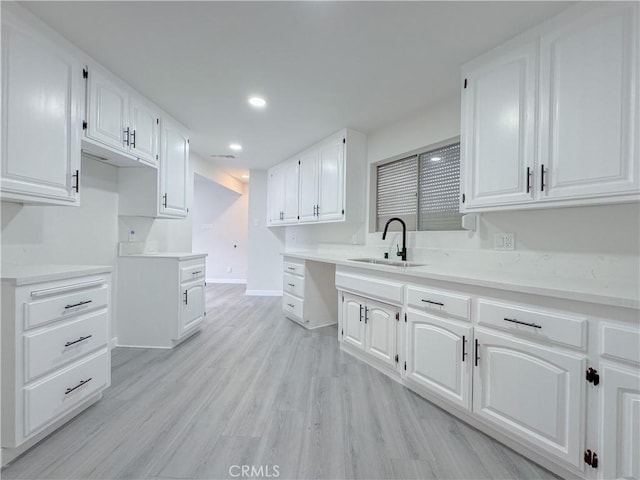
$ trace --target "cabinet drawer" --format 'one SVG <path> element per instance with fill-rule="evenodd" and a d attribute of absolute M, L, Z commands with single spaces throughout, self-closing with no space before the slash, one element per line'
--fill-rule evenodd
<path fill-rule="evenodd" d="M 205 277 L 206 270 L 205 267 L 205 262 L 201 260 L 195 260 L 197 261 L 181 262 L 180 265 L 180 281 L 181 283 Z"/>
<path fill-rule="evenodd" d="M 304 297 L 304 287 L 305 279 L 300 277 L 286 273 L 284 273 L 284 291 L 292 294 L 302 298 Z"/>
<path fill-rule="evenodd" d="M 433 314 L 444 316 L 451 316 L 469 320 L 470 316 L 470 305 L 471 301 L 469 296 L 438 290 L 408 286 L 408 305 L 415 308 L 428 311 Z"/>
<path fill-rule="evenodd" d="M 59 372 L 43 381 L 24 389 L 24 436 L 28 436 L 67 413 L 77 405 L 109 384 L 110 362 L 108 349 L 104 349 L 81 362 Z"/>
<path fill-rule="evenodd" d="M 304 264 L 295 263 L 287 261 L 285 261 L 284 264 L 284 272 L 293 274 L 301 276 L 305 276 L 305 268 Z"/>
<path fill-rule="evenodd" d="M 343 272 L 336 272 L 336 286 L 339 290 L 342 289 L 363 295 L 368 298 L 376 299 L 398 305 L 403 304 L 404 289 L 404 285 L 400 283 L 373 277 Z"/>
<path fill-rule="evenodd" d="M 287 314 L 291 314 L 295 316 L 300 319 L 303 319 L 304 309 L 304 301 L 298 298 L 287 293 L 283 293 L 283 311 Z"/>
<path fill-rule="evenodd" d="M 52 321 L 70 317 L 106 306 L 109 299 L 109 291 L 108 284 L 104 281 L 97 281 L 72 284 L 57 288 L 35 291 L 31 292 L 31 301 L 25 302 L 24 315 L 24 330 L 29 329 Z"/>
<path fill-rule="evenodd" d="M 640 330 L 637 328 L 625 327 L 609 324 L 602 324 L 600 333 L 601 349 L 601 354 L 603 357 L 640 364 Z"/>
<path fill-rule="evenodd" d="M 545 343 L 550 342 L 565 345 L 583 350 L 586 348 L 586 341 L 587 323 L 586 319 L 561 312 L 540 309 L 525 305 L 507 304 L 479 298 L 478 305 L 478 323 L 508 331 L 515 334 Z"/>
<path fill-rule="evenodd" d="M 108 310 L 101 310 L 78 318 L 71 323 L 57 324 L 51 328 L 24 334 L 25 361 L 24 370 L 24 381 L 27 382 L 43 374 L 53 370 L 107 344 Z"/>

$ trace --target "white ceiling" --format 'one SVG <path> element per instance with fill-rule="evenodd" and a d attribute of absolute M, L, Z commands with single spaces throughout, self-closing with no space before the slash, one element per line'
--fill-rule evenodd
<path fill-rule="evenodd" d="M 345 126 L 369 133 L 385 125 L 459 94 L 459 65 L 569 6 L 564 2 L 152 2 L 45 2 L 24 2 L 23 5 L 191 129 L 191 148 L 207 159 L 211 154 L 236 154 L 236 160 L 212 160 L 239 178 L 244 169 L 269 167 Z M 248 96 L 264 95 L 269 105 L 259 112 L 247 104 Z M 234 141 L 243 144 L 243 151 L 234 153 L 227 146 Z"/>

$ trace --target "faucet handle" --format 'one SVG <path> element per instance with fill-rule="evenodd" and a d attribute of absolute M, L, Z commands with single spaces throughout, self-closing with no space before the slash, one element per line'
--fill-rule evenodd
<path fill-rule="evenodd" d="M 401 256 L 403 255 L 403 251 L 400 249 L 398 244 L 396 245 L 397 249 L 397 253 L 396 251 L 397 256 Z"/>

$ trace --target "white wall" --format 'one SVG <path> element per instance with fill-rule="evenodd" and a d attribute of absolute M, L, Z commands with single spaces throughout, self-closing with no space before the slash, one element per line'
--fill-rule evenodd
<path fill-rule="evenodd" d="M 267 172 L 263 170 L 250 170 L 249 205 L 248 214 L 249 218 L 248 233 L 249 247 L 247 281 L 247 293 L 256 295 L 265 294 L 282 294 L 282 275 L 283 263 L 281 254 L 285 246 L 285 233 L 283 228 L 270 228 L 266 227 L 267 209 Z"/>
<path fill-rule="evenodd" d="M 248 239 L 248 185 L 244 185 L 241 194 L 196 175 L 191 213 L 193 229 L 192 251 L 207 253 L 207 281 L 223 283 L 245 283 L 247 276 Z"/>

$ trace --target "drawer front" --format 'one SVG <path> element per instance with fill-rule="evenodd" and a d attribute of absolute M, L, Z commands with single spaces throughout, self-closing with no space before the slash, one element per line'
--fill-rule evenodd
<path fill-rule="evenodd" d="M 24 369 L 25 383 L 43 374 L 56 369 L 69 362 L 77 359 L 107 344 L 108 310 L 101 310 L 78 318 L 69 323 L 57 324 L 49 328 L 24 334 L 25 365 Z"/>
<path fill-rule="evenodd" d="M 284 272 L 301 276 L 305 276 L 305 268 L 304 264 L 294 263 L 289 261 L 285 261 L 284 264 Z"/>
<path fill-rule="evenodd" d="M 24 389 L 24 436 L 28 437 L 67 413 L 92 395 L 110 384 L 110 361 L 108 349 L 104 349 L 81 362 L 61 371 L 45 380 Z"/>
<path fill-rule="evenodd" d="M 293 315 L 300 319 L 304 319 L 304 301 L 298 298 L 287 293 L 283 293 L 283 310 L 286 315 Z"/>
<path fill-rule="evenodd" d="M 408 286 L 408 305 L 415 308 L 426 311 L 430 313 L 442 316 L 451 316 L 466 320 L 470 320 L 470 312 L 471 298 L 465 295 L 439 290 L 421 288 Z"/>
<path fill-rule="evenodd" d="M 403 304 L 404 288 L 403 284 L 383 279 L 342 272 L 336 272 L 336 288 L 358 293 L 368 298 L 376 299 L 398 305 Z"/>
<path fill-rule="evenodd" d="M 199 259 L 195 260 L 180 262 L 179 266 L 180 272 L 180 281 L 181 283 L 197 279 L 204 278 L 206 273 L 205 262 Z"/>
<path fill-rule="evenodd" d="M 586 346 L 587 319 L 562 312 L 548 311 L 529 306 L 509 304 L 483 299 L 478 300 L 478 323 L 508 331 L 514 334 L 545 343 L 552 342 L 584 350 Z"/>
<path fill-rule="evenodd" d="M 57 295 L 40 297 L 36 292 L 32 292 L 30 301 L 26 301 L 24 309 L 24 329 L 26 330 L 53 321 L 67 318 L 106 306 L 109 300 L 109 290 L 107 282 L 96 284 L 95 281 L 89 289 L 80 287 L 73 289 L 73 285 L 69 285 L 68 293 L 64 293 Z"/>
<path fill-rule="evenodd" d="M 304 278 L 299 277 L 285 272 L 284 277 L 284 291 L 296 296 L 303 298 L 304 296 Z"/>
<path fill-rule="evenodd" d="M 602 324 L 600 337 L 601 341 L 601 354 L 603 357 L 640 364 L 640 330 L 637 328 L 625 327 L 609 324 Z"/>

